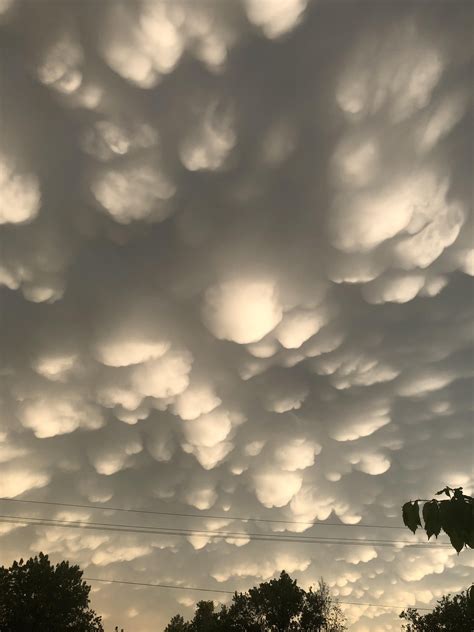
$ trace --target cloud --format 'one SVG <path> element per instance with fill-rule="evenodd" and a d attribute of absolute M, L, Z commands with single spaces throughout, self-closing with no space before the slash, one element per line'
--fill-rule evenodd
<path fill-rule="evenodd" d="M 387 108 L 391 119 L 397 122 L 403 120 L 428 104 L 433 90 L 440 79 L 446 63 L 444 57 L 442 47 L 436 44 L 432 36 L 421 35 L 416 20 L 410 17 L 398 20 L 387 28 L 379 29 L 377 33 L 367 32 L 360 39 L 351 57 L 351 61 L 342 74 L 337 92 L 337 101 L 343 111 L 349 116 L 360 117 L 373 114 L 382 108 Z M 393 55 L 394 45 L 398 53 Z"/>
<path fill-rule="evenodd" d="M 321 451 L 321 446 L 310 442 L 304 439 L 292 439 L 287 444 L 279 446 L 275 451 L 275 460 L 281 469 L 289 471 L 294 471 L 311 467 L 314 463 L 315 459 L 315 455 Z"/>
<path fill-rule="evenodd" d="M 101 511 L 15 503 L 15 512 L 35 518 L 78 519 L 190 530 L 185 536 L 88 531 L 36 526 L 1 528 L 0 564 L 41 551 L 81 565 L 90 576 L 137 581 L 243 590 L 286 569 L 308 588 L 322 575 L 342 601 L 427 606 L 442 595 L 465 587 L 472 569 L 465 555 L 456 560 L 448 549 L 272 541 L 280 535 L 303 534 L 322 538 L 401 539 L 421 545 L 421 538 L 364 525 L 400 525 L 399 506 L 409 498 L 430 496 L 441 484 L 462 485 L 471 492 L 472 325 L 473 219 L 471 206 L 469 97 L 466 87 L 471 56 L 463 2 L 453 1 L 448 12 L 435 2 L 420 13 L 414 3 L 377 3 L 365 10 L 357 3 L 243 0 L 199 3 L 138 0 L 65 5 L 0 0 L 1 39 L 8 61 L 1 74 L 5 121 L 0 151 L 0 496 L 103 506 Z M 197 595 L 190 592 L 131 591 L 117 583 L 94 588 L 93 606 L 106 616 L 129 618 L 143 632 L 163 627 L 176 611 L 189 616 Z M 354 631 L 394 632 L 398 625 L 396 609 L 344 605 Z M 108 506 L 165 513 L 121 514 Z M 257 543 L 247 534 L 257 532 L 272 539 Z M 222 538 L 196 530 L 227 531 Z"/>
<path fill-rule="evenodd" d="M 320 330 L 322 326 L 326 324 L 328 317 L 327 310 L 321 308 L 318 310 L 306 310 L 294 311 L 287 314 L 277 328 L 276 337 L 283 347 L 291 349 L 298 348 Z"/>
<path fill-rule="evenodd" d="M 49 475 L 45 472 L 31 468 L 26 464 L 12 464 L 2 465 L 2 472 L 0 490 L 2 497 L 13 498 L 27 491 L 37 488 L 41 488 L 47 485 L 50 479 Z"/>
<path fill-rule="evenodd" d="M 193 420 L 203 415 L 211 412 L 223 402 L 215 393 L 212 387 L 205 383 L 194 382 L 192 381 L 188 388 L 176 398 L 172 411 L 184 420 Z"/>
<path fill-rule="evenodd" d="M 192 357 L 188 351 L 182 351 L 182 352 L 170 350 L 162 357 L 155 360 L 150 360 L 132 369 L 131 374 L 131 384 L 134 389 L 145 397 L 165 398 L 180 394 L 186 389 L 189 383 L 189 379 L 188 375 L 191 369 Z"/>
<path fill-rule="evenodd" d="M 77 359 L 77 355 L 74 354 L 70 355 L 46 355 L 38 357 L 33 363 L 32 367 L 37 373 L 50 380 L 55 381 L 64 381 L 76 365 Z"/>
<path fill-rule="evenodd" d="M 433 198 L 432 205 L 437 204 L 435 185 L 431 175 L 422 173 L 414 176 L 411 174 L 374 190 L 342 197 L 337 201 L 331 219 L 335 235 L 334 244 L 342 250 L 349 252 L 363 252 L 370 251 L 384 241 L 394 237 L 404 230 L 408 232 L 420 230 L 428 213 L 436 213 L 427 203 L 427 198 Z M 404 245 L 397 247 L 403 253 Z M 420 228 L 415 227 L 415 223 L 421 224 Z M 419 207 L 423 210 L 417 212 Z"/>
<path fill-rule="evenodd" d="M 39 211 L 41 200 L 41 195 L 39 183 L 37 177 L 32 174 L 26 174 L 16 173 L 9 167 L 8 162 L 0 157 L 0 190 L 2 197 L 2 205 L 0 213 L 0 224 L 5 224 L 10 223 L 14 224 L 27 222 L 35 218 Z"/>
<path fill-rule="evenodd" d="M 49 397 L 28 399 L 20 404 L 18 408 L 18 419 L 25 428 L 31 428 L 38 438 L 46 438 L 58 435 L 71 433 L 81 426 L 88 429 L 99 429 L 103 424 L 103 419 L 100 410 L 77 397 L 65 398 Z"/>
<path fill-rule="evenodd" d="M 201 416 L 194 420 L 184 422 L 183 427 L 184 435 L 189 442 L 194 445 L 204 447 L 214 447 L 226 438 L 230 432 L 232 425 L 228 411 L 217 409 L 212 412 Z"/>
<path fill-rule="evenodd" d="M 69 94 L 75 92 L 80 86 L 83 78 L 81 69 L 83 62 L 83 51 L 79 43 L 77 35 L 70 32 L 65 31 L 57 34 L 57 38 L 50 42 L 40 58 L 36 71 L 39 81 L 47 86 L 51 87 L 61 93 Z"/>
<path fill-rule="evenodd" d="M 212 171 L 222 168 L 236 141 L 236 134 L 233 128 L 232 121 L 233 117 L 231 108 L 216 101 L 211 103 L 205 107 L 203 112 L 197 114 L 199 118 L 198 124 L 192 130 L 182 141 L 180 147 L 180 155 L 183 165 L 190 171 L 208 170 Z"/>
<path fill-rule="evenodd" d="M 287 504 L 299 490 L 301 488 L 302 480 L 301 475 L 295 472 L 289 473 L 277 469 L 272 471 L 266 471 L 257 473 L 254 478 L 255 486 L 255 492 L 258 499 L 265 507 L 281 507 Z"/>
<path fill-rule="evenodd" d="M 424 286 L 424 278 L 423 274 L 397 274 L 393 274 L 384 276 L 377 279 L 364 288 L 364 295 L 369 303 L 381 303 L 386 302 L 405 303 L 410 301 L 417 296 L 417 295 Z"/>
<path fill-rule="evenodd" d="M 265 35 L 271 39 L 279 37 L 296 26 L 300 22 L 303 13 L 307 5 L 307 0 L 284 0 L 280 3 L 260 3 L 256 0 L 245 0 L 245 7 L 249 20 L 257 26 L 261 28 Z"/>
<path fill-rule="evenodd" d="M 205 302 L 203 308 L 203 317 L 206 324 L 212 332 L 220 339 L 226 339 L 241 344 L 256 343 L 276 327 L 282 317 L 282 309 L 275 284 L 268 281 L 236 280 L 222 283 L 207 290 L 205 294 Z"/>
<path fill-rule="evenodd" d="M 96 174 L 90 186 L 92 194 L 99 205 L 116 221 L 121 224 L 128 224 L 135 220 L 162 221 L 173 211 L 168 202 L 175 192 L 175 187 L 170 178 L 154 166 L 146 163 L 141 164 L 138 162 L 119 165 L 115 168 L 105 168 Z"/>

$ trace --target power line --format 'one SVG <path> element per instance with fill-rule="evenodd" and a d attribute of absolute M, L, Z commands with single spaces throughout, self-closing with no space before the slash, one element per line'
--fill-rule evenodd
<path fill-rule="evenodd" d="M 247 539 L 250 538 L 270 538 L 274 540 L 311 542 L 316 541 L 360 542 L 364 544 L 378 543 L 389 544 L 413 544 L 406 540 L 381 540 L 375 539 L 365 540 L 361 538 L 347 538 L 337 537 L 315 536 L 293 535 L 289 534 L 281 535 L 270 533 L 260 533 L 238 532 L 169 528 L 159 526 L 139 525 L 132 525 L 117 523 L 101 523 L 85 521 L 62 520 L 21 516 L 0 516 L 0 519 L 15 519 L 29 521 L 35 523 L 46 524 L 53 526 L 58 526 L 71 525 L 79 527 L 86 527 L 91 526 L 111 528 L 123 531 L 135 531 L 154 534 L 157 533 L 184 535 L 196 535 L 214 537 L 223 537 Z M 437 547 L 441 546 L 432 544 L 431 546 Z M 449 545 L 441 545 L 449 548 Z"/>
<path fill-rule="evenodd" d="M 197 587 L 191 587 L 175 585 L 140 582 L 120 580 L 115 580 L 96 578 L 83 577 L 83 580 L 88 581 L 93 581 L 105 583 L 132 585 L 147 587 L 171 589 L 186 590 L 217 593 L 234 595 L 238 591 L 233 591 L 220 589 L 216 589 Z M 348 602 L 337 599 L 338 603 L 346 605 L 366 606 L 371 607 L 395 609 L 402 609 L 407 606 L 399 605 L 377 604 L 357 602 Z M 430 611 L 430 608 L 416 608 L 417 610 L 424 611 Z"/>
<path fill-rule="evenodd" d="M 46 522 L 60 525 L 65 524 L 73 524 L 79 526 L 88 525 L 112 527 L 127 531 L 129 529 L 137 529 L 141 531 L 153 533 L 157 531 L 161 532 L 197 535 L 231 537 L 239 537 L 247 539 L 249 537 L 271 537 L 277 539 L 285 538 L 285 541 L 289 539 L 295 539 L 307 541 L 320 540 L 344 540 L 368 542 L 360 538 L 338 538 L 323 536 L 311 536 L 286 534 L 282 535 L 271 533 L 233 532 L 225 531 L 202 530 L 181 528 L 170 528 L 158 526 L 146 525 L 132 525 L 120 523 L 101 523 L 77 520 L 63 520 L 44 518 L 40 518 L 25 516 L 0 516 L 0 518 L 5 518 L 22 519 L 37 522 Z M 408 540 L 378 540 L 370 539 L 370 542 L 381 542 L 385 543 L 410 544 Z"/>
<path fill-rule="evenodd" d="M 294 543 L 355 545 L 368 546 L 397 546 L 401 544 L 409 547 L 438 548 L 450 548 L 450 545 L 427 543 L 411 543 L 406 540 L 399 541 L 395 540 L 365 540 L 358 538 L 342 538 L 289 535 L 280 536 L 275 534 L 215 531 L 203 530 L 179 529 L 138 525 L 131 525 L 112 523 L 103 523 L 79 521 L 50 519 L 20 516 L 0 515 L 0 521 L 9 523 L 44 526 L 77 528 L 141 534 L 177 536 L 186 537 L 199 536 L 222 539 L 241 539 L 255 541 L 264 541 Z"/>
<path fill-rule="evenodd" d="M 315 522 L 275 519 L 248 517 L 243 517 L 224 515 L 201 515 L 186 513 L 166 512 L 140 509 L 124 508 L 96 505 L 33 500 L 5 498 L 0 497 L 0 501 L 37 504 L 42 505 L 69 507 L 87 509 L 92 509 L 134 513 L 175 517 L 184 517 L 202 519 L 213 519 L 232 520 L 246 522 L 278 523 L 283 524 L 298 524 L 312 526 L 358 527 L 388 529 L 398 529 L 406 531 L 406 527 L 386 525 L 371 525 L 363 523 L 353 524 L 349 524 L 329 522 Z"/>
<path fill-rule="evenodd" d="M 202 592 L 209 592 L 227 594 L 234 594 L 234 591 L 219 589 L 213 589 L 198 587 L 191 587 L 175 585 L 163 584 L 157 584 L 140 582 L 120 580 L 112 580 L 99 578 L 95 578 L 83 577 L 82 579 L 86 581 L 94 581 L 98 582 L 131 585 L 143 586 L 161 588 L 171 589 L 186 590 L 190 590 Z"/>
<path fill-rule="evenodd" d="M 375 604 L 358 602 L 351 602 L 339 601 L 339 603 L 346 605 L 367 606 L 371 607 L 386 608 L 398 609 L 403 608 L 407 606 L 397 605 Z M 415 610 L 426 611 L 431 611 L 431 609 L 427 608 L 416 607 Z"/>

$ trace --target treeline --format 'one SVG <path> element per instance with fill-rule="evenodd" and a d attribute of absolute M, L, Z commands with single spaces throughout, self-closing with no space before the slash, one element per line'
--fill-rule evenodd
<path fill-rule="evenodd" d="M 339 604 L 331 595 L 328 587 L 324 580 L 320 580 L 318 586 L 305 591 L 283 570 L 278 579 L 273 579 L 243 593 L 235 593 L 230 604 L 216 608 L 212 601 L 198 602 L 193 620 L 186 622 L 181 615 L 176 615 L 165 628 L 165 632 L 320 632 L 342 632 L 347 630 L 346 621 Z"/>
<path fill-rule="evenodd" d="M 283 570 L 278 579 L 272 579 L 242 593 L 235 593 L 228 605 L 216 606 L 213 601 L 200 601 L 197 605 L 192 619 L 187 621 L 179 614 L 175 615 L 166 627 L 164 632 L 341 632 L 348 629 L 342 610 L 324 580 L 320 580 L 317 587 L 304 590 Z M 90 607 L 90 587 L 82 578 L 83 573 L 79 567 L 66 561 L 52 565 L 47 555 L 40 554 L 26 561 L 16 561 L 8 568 L 0 566 L 0 632 L 104 632 L 102 619 Z M 400 614 L 405 632 L 474 632 L 474 588 L 470 589 L 455 595 L 448 595 L 442 598 L 432 612 L 422 614 L 411 607 Z M 120 626 L 115 626 L 115 632 L 124 632 Z M 134 632 L 126 628 L 125 632 Z"/>

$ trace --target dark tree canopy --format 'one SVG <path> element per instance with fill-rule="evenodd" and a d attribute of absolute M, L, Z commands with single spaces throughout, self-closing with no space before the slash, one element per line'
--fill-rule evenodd
<path fill-rule="evenodd" d="M 409 623 L 403 624 L 403 629 L 407 632 L 472 632 L 474 629 L 474 596 L 473 587 L 469 590 L 452 596 L 450 595 L 444 596 L 439 602 L 432 612 L 425 614 L 420 614 L 416 609 L 410 608 L 400 614 L 400 617 Z"/>
<path fill-rule="evenodd" d="M 169 623 L 165 628 L 164 632 L 189 632 L 190 628 L 189 623 L 185 622 L 184 618 L 180 615 L 176 615 L 172 617 Z"/>
<path fill-rule="evenodd" d="M 175 615 L 164 632 L 323 632 L 341 632 L 346 630 L 345 619 L 339 606 L 331 596 L 327 585 L 321 580 L 317 589 L 304 590 L 283 570 L 279 578 L 262 583 L 245 593 L 235 593 L 230 606 L 223 606 L 217 610 L 211 600 L 198 602 L 194 617 L 190 622 L 185 622 L 181 615 Z"/>
<path fill-rule="evenodd" d="M 10 568 L 0 567 L 0 632 L 104 632 L 101 620 L 89 606 L 90 587 L 82 580 L 82 572 L 78 566 L 71 566 L 65 561 L 53 566 L 46 555 L 41 554 L 26 561 L 13 562 Z"/>
<path fill-rule="evenodd" d="M 465 547 L 474 548 L 474 499 L 467 495 L 463 494 L 462 487 L 454 488 L 447 487 L 437 492 L 437 496 L 446 495 L 448 499 L 433 499 L 429 501 L 417 500 L 406 502 L 402 508 L 402 515 L 404 523 L 414 534 L 419 526 L 424 529 L 429 539 L 434 534 L 436 538 L 442 530 L 449 536 L 452 545 L 458 553 Z M 420 517 L 420 502 L 424 503 L 422 508 L 423 526 Z"/>

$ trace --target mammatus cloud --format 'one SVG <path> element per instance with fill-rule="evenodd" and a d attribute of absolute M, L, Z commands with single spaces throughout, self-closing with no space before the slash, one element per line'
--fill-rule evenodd
<path fill-rule="evenodd" d="M 465 3 L 371 3 L 286 0 L 188 3 L 161 1 L 67 3 L 0 0 L 2 124 L 0 157 L 0 497 L 104 506 L 104 510 L 2 502 L 2 514 L 159 527 L 162 533 L 95 531 L 2 523 L 0 564 L 41 550 L 81 565 L 89 576 L 241 591 L 286 569 L 306 588 L 323 575 L 340 601 L 374 605 L 343 605 L 354 632 L 398 631 L 398 611 L 410 605 L 429 606 L 444 593 L 461 589 L 470 581 L 472 559 L 441 546 L 412 548 L 401 542 L 379 545 L 372 540 L 419 541 L 398 528 L 401 503 L 409 498 L 430 496 L 443 483 L 471 488 L 472 279 L 474 267 L 468 76 L 471 60 Z M 106 625 L 156 631 L 178 610 L 188 615 L 198 598 L 194 592 L 165 593 L 94 584 L 94 606 L 106 616 Z M 122 514 L 106 505 L 178 515 Z M 320 538 L 361 539 L 342 544 Z M 310 535 L 321 542 L 300 541 Z"/>
<path fill-rule="evenodd" d="M 39 209 L 41 196 L 37 179 L 34 175 L 17 173 L 9 166 L 7 160 L 3 160 L 0 164 L 0 184 L 3 202 L 2 205 L 2 214 L 0 217 L 0 223 L 4 224 L 13 223 L 11 224 L 23 223 L 32 220 L 37 214 Z"/>
<path fill-rule="evenodd" d="M 213 334 L 220 339 L 225 339 L 242 344 L 258 342 L 275 328 L 282 318 L 282 310 L 275 285 L 270 282 L 238 280 L 224 283 L 216 287 L 211 287 L 205 293 L 204 320 Z"/>

